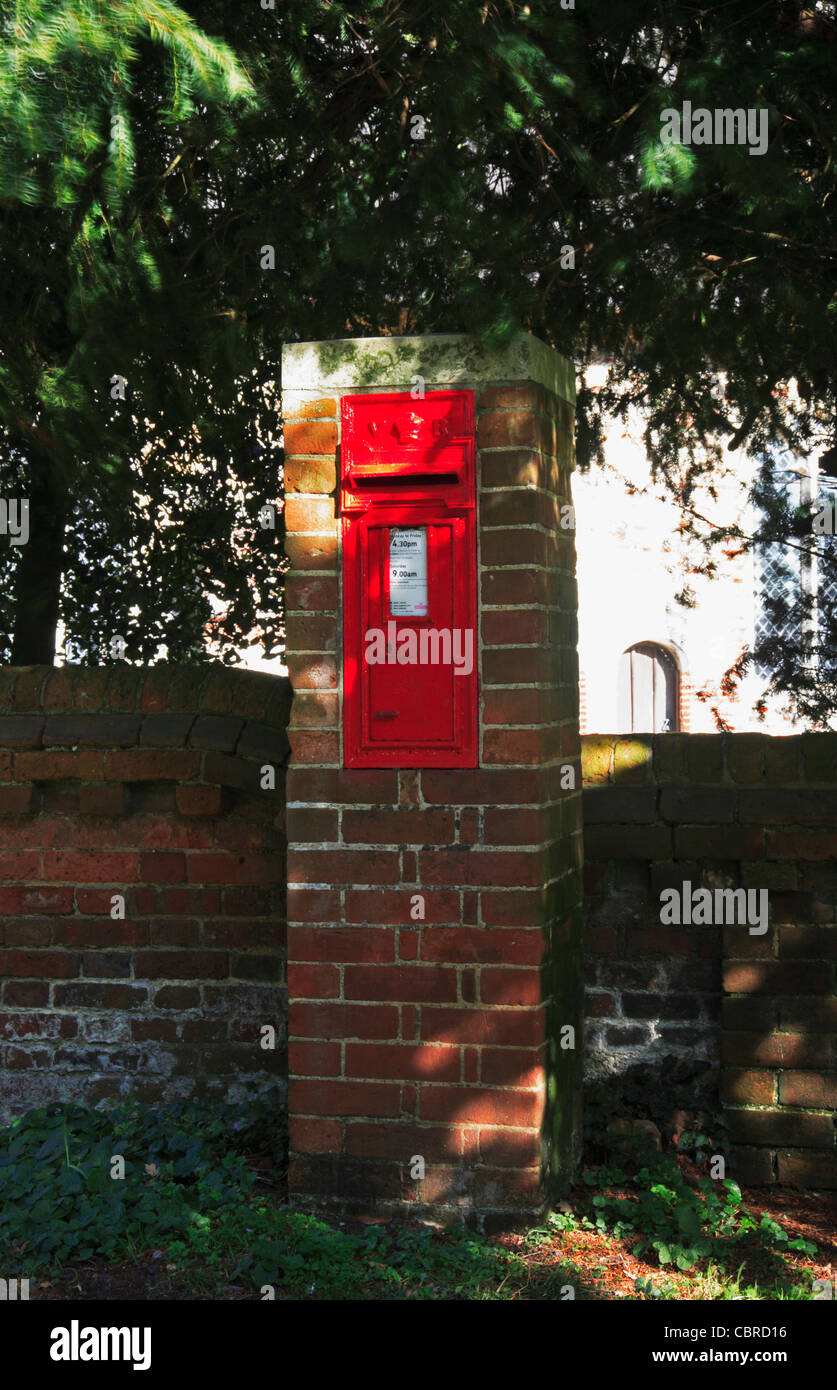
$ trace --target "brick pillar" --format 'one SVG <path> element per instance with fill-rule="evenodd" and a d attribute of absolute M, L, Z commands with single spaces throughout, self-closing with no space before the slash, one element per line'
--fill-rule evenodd
<path fill-rule="evenodd" d="M 459 334 L 291 344 L 283 350 L 287 545 L 292 567 L 287 584 L 287 657 L 294 689 L 288 781 L 288 926 L 290 1191 L 297 1205 L 384 1214 L 422 1209 L 496 1226 L 535 1212 L 567 1176 L 578 1154 L 581 1042 L 581 855 L 575 559 L 570 491 L 574 389 L 570 363 L 525 333 L 498 350 Z M 340 536 L 336 508 L 338 430 L 343 393 L 409 390 L 417 376 L 433 389 L 473 389 L 476 405 L 480 693 L 478 769 L 342 769 Z"/>

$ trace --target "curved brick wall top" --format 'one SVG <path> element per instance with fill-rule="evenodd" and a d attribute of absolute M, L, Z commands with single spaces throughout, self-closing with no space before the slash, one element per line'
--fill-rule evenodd
<path fill-rule="evenodd" d="M 217 664 L 191 667 L 161 663 L 148 668 L 123 665 L 102 668 L 33 666 L 0 668 L 0 749 L 82 748 L 139 749 L 191 749 L 283 763 L 289 750 L 286 728 L 293 696 L 288 678 L 234 669 Z M 208 780 L 223 772 L 223 764 L 203 770 Z"/>

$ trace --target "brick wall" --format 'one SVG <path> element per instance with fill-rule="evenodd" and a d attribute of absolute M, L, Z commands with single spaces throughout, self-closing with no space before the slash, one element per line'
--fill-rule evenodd
<path fill-rule="evenodd" d="M 567 400 L 527 376 L 536 350 L 559 362 L 544 346 L 525 338 L 517 358 L 488 368 L 481 348 L 468 339 L 437 338 L 294 346 L 283 353 L 287 545 L 292 567 L 286 590 L 288 661 L 294 688 L 288 785 L 291 1194 L 298 1203 L 384 1210 L 421 1206 L 489 1222 L 493 1214 L 539 1207 L 545 1187 L 564 1176 L 574 1160 L 578 1122 L 580 1031 L 580 802 L 573 534 L 559 526 L 560 504 L 568 501 L 572 450 L 571 376 L 565 372 Z M 475 389 L 477 420 L 480 708 L 478 769 L 349 771 L 341 768 L 341 576 L 335 499 L 340 395 L 349 391 L 409 389 L 416 372 L 434 386 Z M 577 1030 L 576 1050 L 558 1047 L 558 1029 L 568 1023 Z M 560 787 L 561 765 L 576 768 L 576 791 Z M 426 1163 L 423 1180 L 410 1171 L 414 1156 Z M 416 920 L 416 894 L 423 900 L 424 920 Z"/>
<path fill-rule="evenodd" d="M 158 665 L 146 670 L 122 666 L 98 669 L 37 667 L 0 669 L 0 1105 L 3 1119 L 55 1100 L 95 1103 L 129 1095 L 145 1100 L 172 1100 L 210 1091 L 236 1098 L 244 1081 L 285 1085 L 284 777 L 290 687 L 286 679 L 217 667 L 187 668 Z M 262 790 L 260 769 L 275 765 L 275 790 Z M 276 1028 L 276 1048 L 261 1048 L 261 1025 Z"/>
<path fill-rule="evenodd" d="M 621 1071 L 636 1060 L 652 1063 L 668 1053 L 704 1058 L 718 1067 L 736 1169 L 741 1177 L 757 1183 L 794 1182 L 810 1187 L 837 1187 L 837 915 L 837 735 L 826 733 L 779 738 L 755 734 L 703 735 L 666 734 L 646 737 L 585 736 L 583 743 L 588 1045 L 586 1074 L 597 1077 Z M 768 890 L 768 932 L 754 935 L 746 925 L 662 925 L 660 892 L 686 882 L 696 887 Z"/>

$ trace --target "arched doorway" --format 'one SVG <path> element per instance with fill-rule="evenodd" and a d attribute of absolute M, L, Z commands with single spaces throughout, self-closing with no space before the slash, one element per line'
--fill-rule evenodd
<path fill-rule="evenodd" d="M 679 730 L 679 673 L 676 661 L 668 650 L 656 643 L 641 642 L 624 651 L 620 660 L 618 697 L 620 732 L 643 733 L 655 733 Z"/>

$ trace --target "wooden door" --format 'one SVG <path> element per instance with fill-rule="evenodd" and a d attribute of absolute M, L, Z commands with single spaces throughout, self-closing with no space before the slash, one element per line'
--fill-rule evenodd
<path fill-rule="evenodd" d="M 677 730 L 679 726 L 678 711 L 678 672 L 674 659 L 663 647 L 653 643 L 640 643 L 626 651 L 621 658 L 619 686 L 619 706 L 620 732 L 643 733 L 656 733 Z"/>

